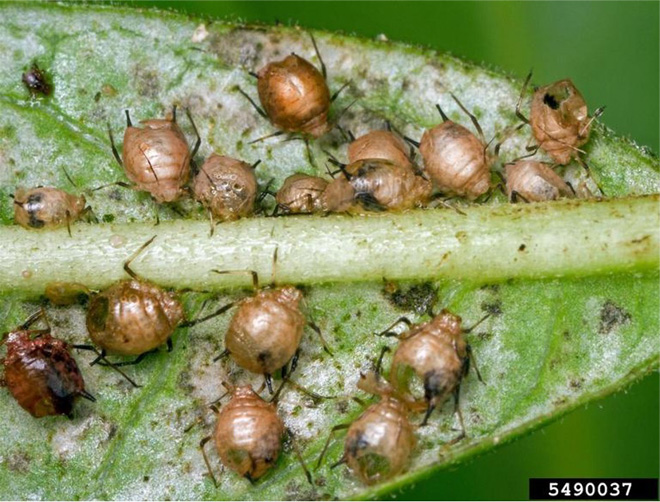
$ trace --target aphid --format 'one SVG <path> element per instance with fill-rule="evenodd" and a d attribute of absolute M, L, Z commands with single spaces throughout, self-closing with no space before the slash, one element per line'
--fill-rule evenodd
<path fill-rule="evenodd" d="M 50 333 L 50 328 L 37 330 L 30 329 L 31 325 L 46 316 L 42 310 L 32 315 L 23 325 L 4 335 L 0 343 L 7 345 L 7 354 L 3 361 L 4 367 L 4 376 L 0 382 L 5 385 L 21 407 L 37 418 L 50 415 L 65 415 L 72 419 L 73 405 L 76 397 L 80 396 L 95 402 L 95 397 L 86 391 L 84 381 L 75 359 L 71 356 L 68 344 L 64 341 L 53 337 Z"/>
<path fill-rule="evenodd" d="M 389 380 L 396 393 L 414 401 L 412 405 L 414 409 L 427 409 L 422 425 L 426 424 L 433 410 L 441 405 L 451 394 L 454 398 L 455 411 L 459 418 L 463 436 L 465 432 L 462 415 L 459 406 L 459 398 L 461 381 L 468 374 L 471 358 L 474 362 L 470 345 L 466 343 L 463 334 L 472 330 L 476 325 L 468 329 L 461 329 L 462 321 L 460 317 L 444 310 L 429 321 L 414 326 L 405 316 L 401 318 L 380 335 L 397 336 L 400 342 L 394 354 L 390 369 Z M 399 335 L 388 331 L 401 321 L 409 326 L 408 332 Z M 478 378 L 482 380 L 479 372 L 475 365 Z M 485 316 L 478 324 L 489 316 Z"/>
<path fill-rule="evenodd" d="M 191 152 L 186 139 L 176 120 L 176 107 L 173 107 L 172 119 L 153 119 L 140 121 L 143 127 L 133 127 L 128 110 L 126 110 L 127 123 L 122 148 L 122 157 L 120 158 L 114 143 L 112 132 L 108 129 L 113 153 L 117 161 L 124 169 L 127 176 L 134 184 L 137 190 L 149 192 L 158 203 L 171 202 L 180 198 L 185 192 L 185 186 L 190 176 L 191 162 L 198 150 L 201 140 L 190 114 L 186 109 L 187 115 L 193 127 L 197 140 Z"/>
<path fill-rule="evenodd" d="M 468 111 L 452 93 L 453 98 L 459 106 L 471 119 L 479 135 L 479 139 L 466 128 L 448 119 L 439 105 L 436 106 L 444 122 L 426 131 L 418 145 L 424 162 L 425 170 L 441 191 L 450 195 L 457 195 L 473 200 L 487 192 L 490 187 L 490 169 L 493 159 L 488 153 L 482 129 L 475 116 Z"/>
<path fill-rule="evenodd" d="M 331 97 L 326 80 L 327 76 L 326 68 L 317 47 L 314 37 L 310 34 L 317 56 L 321 65 L 321 71 L 305 59 L 293 53 L 282 60 L 269 63 L 256 73 L 258 94 L 263 110 L 242 90 L 238 89 L 252 104 L 260 114 L 280 130 L 261 139 L 285 133 L 300 133 L 305 137 L 318 138 L 331 129 L 328 117 L 330 106 L 344 86 Z"/>
<path fill-rule="evenodd" d="M 532 160 L 522 160 L 505 166 L 506 174 L 506 192 L 510 201 L 515 202 L 519 199 L 528 202 L 537 202 L 558 199 L 562 197 L 571 197 L 575 195 L 572 189 L 561 177 L 556 174 L 548 164 Z"/>
<path fill-rule="evenodd" d="M 381 159 L 363 159 L 346 166 L 339 165 L 343 175 L 332 181 L 322 196 L 324 209 L 330 212 L 339 212 L 352 208 L 351 202 L 359 203 L 364 208 L 374 210 L 402 210 L 425 205 L 430 198 L 432 190 L 432 183 L 410 167 L 403 166 Z"/>
<path fill-rule="evenodd" d="M 539 147 L 548 153 L 554 161 L 562 165 L 568 164 L 574 158 L 579 159 L 580 147 L 588 141 L 591 125 L 593 121 L 604 112 L 604 107 L 600 108 L 589 118 L 586 102 L 570 79 L 561 80 L 549 85 L 536 89 L 532 99 L 530 115 L 528 120 L 519 110 L 527 87 L 532 75 L 531 71 L 523 86 L 519 100 L 516 107 L 516 115 L 525 123 L 529 123 Z"/>
<path fill-rule="evenodd" d="M 192 186 L 193 196 L 208 209 L 213 221 L 214 217 L 222 221 L 230 221 L 253 214 L 258 187 L 253 166 L 239 160 L 213 153 L 204 163 L 195 177 Z"/>
<path fill-rule="evenodd" d="M 276 195 L 276 213 L 293 214 L 303 214 L 319 212 L 323 211 L 323 206 L 322 195 L 326 188 L 328 183 L 325 179 L 315 176 L 300 173 L 296 173 L 286 178 L 282 186 L 278 191 Z"/>
<path fill-rule="evenodd" d="M 388 130 L 374 130 L 353 140 L 348 147 L 348 163 L 351 164 L 361 160 L 374 159 L 380 159 L 388 161 L 399 166 L 414 169 L 413 164 L 410 159 L 410 153 L 409 148 L 401 137 L 397 134 Z"/>
<path fill-rule="evenodd" d="M 344 453 L 341 459 L 331 466 L 333 468 L 345 462 L 361 481 L 369 485 L 378 483 L 391 478 L 403 471 L 407 466 L 416 443 L 413 427 L 408 418 L 408 409 L 401 401 L 386 393 L 379 402 L 370 406 L 352 424 L 341 424 L 333 427 L 317 463 L 317 469 L 320 465 L 334 432 L 344 429 L 348 429 L 344 444 Z"/>
<path fill-rule="evenodd" d="M 46 96 L 50 95 L 52 91 L 52 87 L 48 80 L 46 73 L 34 62 L 29 70 L 22 74 L 22 80 L 25 85 L 33 96 L 40 94 Z"/>
<path fill-rule="evenodd" d="M 299 347 L 305 325 L 309 325 L 320 337 L 326 352 L 330 353 L 317 326 L 313 323 L 307 321 L 300 308 L 304 293 L 292 286 L 286 286 L 269 289 L 259 289 L 257 272 L 251 271 L 223 271 L 213 270 L 219 274 L 233 273 L 247 273 L 251 274 L 255 291 L 254 295 L 221 307 L 215 314 L 221 313 L 237 305 L 238 307 L 231 320 L 225 338 L 225 352 L 215 360 L 230 354 L 238 365 L 251 372 L 264 375 L 268 388 L 272 392 L 272 374 L 281 369 L 283 379 L 286 373 L 286 365 L 291 361 L 290 372 L 296 368 L 299 351 Z"/>
<path fill-rule="evenodd" d="M 87 312 L 86 323 L 90 337 L 95 345 L 101 348 L 101 355 L 108 353 L 124 356 L 138 355 L 137 359 L 127 364 L 134 364 L 140 361 L 146 354 L 165 343 L 171 348 L 171 335 L 184 319 L 184 311 L 176 293 L 163 290 L 158 286 L 141 278 L 130 269 L 130 264 L 155 238 L 155 236 L 137 250 L 124 264 L 124 269 L 132 279 L 121 280 L 100 293 L 92 295 Z M 118 363 L 123 366 L 128 363 Z"/>
<path fill-rule="evenodd" d="M 25 228 L 33 229 L 48 228 L 56 228 L 64 226 L 70 227 L 70 223 L 77 220 L 90 210 L 83 195 L 75 196 L 57 188 L 49 187 L 41 187 L 28 190 L 18 188 L 13 196 L 14 202 L 14 218 L 17 223 Z"/>
<path fill-rule="evenodd" d="M 49 301 L 55 305 L 62 306 L 71 305 L 77 303 L 81 303 L 89 298 L 92 293 L 85 285 L 78 283 L 61 282 L 57 281 L 46 285 L 44 295 Z"/>

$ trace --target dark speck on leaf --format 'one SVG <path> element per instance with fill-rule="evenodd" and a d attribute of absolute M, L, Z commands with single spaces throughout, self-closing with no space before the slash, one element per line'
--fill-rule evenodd
<path fill-rule="evenodd" d="M 630 322 L 631 316 L 628 312 L 621 307 L 617 305 L 611 300 L 607 300 L 600 311 L 600 325 L 598 330 L 600 334 L 607 334 L 622 325 Z"/>
<path fill-rule="evenodd" d="M 25 85 L 33 96 L 40 94 L 44 96 L 50 95 L 52 91 L 52 87 L 49 81 L 47 74 L 35 63 L 33 63 L 29 71 L 23 73 L 22 80 Z"/>
<path fill-rule="evenodd" d="M 383 292 L 386 297 L 392 305 L 402 310 L 409 311 L 413 311 L 419 314 L 430 313 L 437 300 L 437 290 L 432 283 L 426 283 L 416 284 L 404 290 L 394 283 L 386 281 Z"/>
<path fill-rule="evenodd" d="M 499 300 L 491 302 L 482 302 L 481 307 L 482 310 L 492 315 L 497 316 L 502 314 L 502 302 Z"/>

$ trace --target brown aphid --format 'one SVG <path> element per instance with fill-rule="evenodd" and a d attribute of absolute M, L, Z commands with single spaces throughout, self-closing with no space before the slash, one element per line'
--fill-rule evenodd
<path fill-rule="evenodd" d="M 570 79 L 564 79 L 549 85 L 538 88 L 533 95 L 529 120 L 534 136 L 540 147 L 550 155 L 555 162 L 564 165 L 580 153 L 579 147 L 588 141 L 592 119 L 588 115 L 587 105 L 583 97 L 574 85 Z"/>
<path fill-rule="evenodd" d="M 29 70 L 22 74 L 22 80 L 25 85 L 33 96 L 40 94 L 46 96 L 50 95 L 52 91 L 52 87 L 45 72 L 34 62 Z"/>
<path fill-rule="evenodd" d="M 191 161 L 196 153 L 201 141 L 189 113 L 188 116 L 198 137 L 192 152 L 182 131 L 176 122 L 176 108 L 173 108 L 172 119 L 153 119 L 141 121 L 142 127 L 133 126 L 127 109 L 126 112 L 127 122 L 122 149 L 122 156 L 120 160 L 111 131 L 110 136 L 113 153 L 118 163 L 123 166 L 127 177 L 134 183 L 137 190 L 149 192 L 158 203 L 171 202 L 179 199 L 185 192 L 185 186 L 190 177 Z"/>
<path fill-rule="evenodd" d="M 88 298 L 92 293 L 85 285 L 78 283 L 63 282 L 57 281 L 46 284 L 44 295 L 49 301 L 55 305 L 62 306 L 71 305 L 77 303 L 81 303 Z"/>
<path fill-rule="evenodd" d="M 257 180 L 252 166 L 239 160 L 213 153 L 204 163 L 195 177 L 192 186 L 194 197 L 208 209 L 213 217 L 223 221 L 235 220 L 253 214 L 258 189 Z"/>
<path fill-rule="evenodd" d="M 527 202 L 537 202 L 551 200 L 556 200 L 562 197 L 573 197 L 574 193 L 570 186 L 547 164 L 532 160 L 522 160 L 512 164 L 506 164 L 506 192 L 510 201 L 514 202 L 520 199 Z"/>
<path fill-rule="evenodd" d="M 301 133 L 317 138 L 329 131 L 330 127 L 328 120 L 328 115 L 331 102 L 331 96 L 324 75 L 313 65 L 303 58 L 295 54 L 291 54 L 282 60 L 269 63 L 257 73 L 258 80 L 257 85 L 259 98 L 265 112 L 272 124 L 282 131 L 294 133 Z"/>
<path fill-rule="evenodd" d="M 128 280 L 121 280 L 100 293 L 91 296 L 86 318 L 86 324 L 90 337 L 96 346 L 102 349 L 101 354 L 110 353 L 125 356 L 136 355 L 141 356 L 166 343 L 170 344 L 170 336 L 184 319 L 184 311 L 176 293 L 163 290 L 158 286 L 137 276 L 129 267 L 130 262 L 153 241 L 155 236 L 136 251 L 124 264 L 124 269 L 132 278 Z"/>
<path fill-rule="evenodd" d="M 459 106 L 471 119 L 479 134 L 480 138 L 464 127 L 448 119 L 438 104 L 436 106 L 443 119 L 443 123 L 425 131 L 419 145 L 419 149 L 424 161 L 425 170 L 441 191 L 447 194 L 465 197 L 471 201 L 486 193 L 490 188 L 490 170 L 493 160 L 488 153 L 482 130 L 474 116 L 452 95 Z"/>
<path fill-rule="evenodd" d="M 357 138 L 348 145 L 348 161 L 350 165 L 360 160 L 375 159 L 380 159 L 388 161 L 399 166 L 415 169 L 409 157 L 409 148 L 401 137 L 397 134 L 393 132 L 384 130 L 375 130 Z"/>
<path fill-rule="evenodd" d="M 274 404 L 266 402 L 249 386 L 241 386 L 231 389 L 231 400 L 219 410 L 213 438 L 222 463 L 227 467 L 238 474 L 254 481 L 263 476 L 276 462 L 281 451 L 285 428 Z M 206 443 L 212 437 L 207 437 L 200 444 L 208 470 L 213 473 L 203 448 Z"/>
<path fill-rule="evenodd" d="M 402 210 L 425 205 L 430 198 L 432 190 L 432 183 L 416 172 L 410 167 L 398 165 L 386 160 L 378 159 L 363 159 L 342 168 L 343 177 L 338 177 L 330 183 L 323 197 L 326 211 L 337 212 L 346 210 L 347 202 L 352 190 L 353 201 L 360 204 L 363 208 L 371 210 Z"/>
<path fill-rule="evenodd" d="M 13 196 L 14 202 L 14 220 L 21 226 L 28 229 L 55 228 L 67 226 L 72 222 L 77 220 L 90 209 L 86 205 L 86 200 L 83 195 L 75 196 L 57 188 L 49 187 L 41 187 L 28 190 L 18 188 Z"/>
<path fill-rule="evenodd" d="M 84 381 L 75 359 L 71 356 L 68 344 L 64 341 L 53 337 L 50 333 L 50 329 L 36 330 L 29 329 L 32 324 L 44 316 L 44 312 L 40 311 L 32 316 L 21 326 L 4 336 L 0 344 L 7 345 L 7 354 L 3 361 L 4 367 L 4 376 L 2 381 L 21 407 L 37 418 L 50 415 L 65 415 L 71 418 L 73 406 L 76 397 L 81 396 L 91 401 L 95 401 L 94 397 L 86 391 Z"/>
<path fill-rule="evenodd" d="M 301 173 L 296 173 L 286 178 L 282 186 L 278 191 L 275 198 L 277 203 L 276 212 L 288 214 L 305 214 L 319 212 L 323 211 L 323 204 L 322 195 L 328 184 L 326 180 L 322 178 Z"/>
<path fill-rule="evenodd" d="M 411 400 L 411 408 L 419 410 L 426 408 L 426 414 L 422 423 L 425 424 L 435 408 L 440 406 L 450 395 L 454 396 L 456 411 L 464 433 L 463 421 L 459 406 L 460 383 L 468 372 L 472 356 L 471 347 L 466 343 L 463 333 L 473 330 L 474 326 L 468 330 L 462 329 L 462 321 L 460 317 L 444 310 L 429 321 L 414 326 L 406 318 L 402 318 L 397 322 L 407 322 L 410 330 L 398 336 L 400 342 L 394 354 L 390 368 L 389 381 L 397 394 Z M 476 374 L 481 379 L 478 369 Z M 384 332 L 385 336 L 391 332 Z"/>

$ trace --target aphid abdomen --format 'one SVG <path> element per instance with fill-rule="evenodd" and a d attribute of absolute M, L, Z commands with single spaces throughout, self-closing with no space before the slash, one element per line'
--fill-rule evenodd
<path fill-rule="evenodd" d="M 85 208 L 86 201 L 84 196 L 75 196 L 57 188 L 47 187 L 42 187 L 29 190 L 17 189 L 14 195 L 14 218 L 17 223 L 25 228 L 55 228 L 63 226 L 78 219 Z"/>
<path fill-rule="evenodd" d="M 284 433 L 284 426 L 273 405 L 264 401 L 248 387 L 240 387 L 235 390 L 231 401 L 222 408 L 218 416 L 215 432 L 215 442 L 220 457 L 224 465 L 243 476 L 248 476 L 253 480 L 259 479 L 276 461 L 281 449 L 281 440 Z"/>
<path fill-rule="evenodd" d="M 323 210 L 323 200 L 322 196 L 329 182 L 321 178 L 300 173 L 296 173 L 286 178 L 282 186 L 276 195 L 276 201 L 278 205 L 283 211 L 294 214 L 299 213 L 311 213 Z"/>
<path fill-rule="evenodd" d="M 413 166 L 408 155 L 409 150 L 406 144 L 399 135 L 389 131 L 384 131 L 376 130 L 368 133 L 358 138 L 351 143 L 348 148 L 348 160 L 350 165 L 360 160 L 371 159 L 377 159 L 386 160 L 402 167 L 413 168 Z"/>
<path fill-rule="evenodd" d="M 127 280 L 117 283 L 91 299 L 87 316 L 87 326 L 90 336 L 94 343 L 108 352 L 120 355 L 140 355 L 164 344 L 184 317 L 183 308 L 175 296 L 147 282 L 134 280 Z"/>
<path fill-rule="evenodd" d="M 21 331 L 9 334 L 7 342 L 8 351 L 5 361 L 5 382 L 9 390 L 21 407 L 37 418 L 49 415 L 71 415 L 75 397 L 84 392 L 84 381 L 75 361 L 69 352 L 66 343 L 47 334 L 31 341 L 29 332 Z"/>
<path fill-rule="evenodd" d="M 550 200 L 555 200 L 561 197 L 573 197 L 573 192 L 565 181 L 559 176 L 546 164 L 539 162 L 530 160 L 526 160 L 511 164 L 506 166 L 506 178 L 507 182 L 506 187 L 507 194 L 510 200 L 514 197 L 514 193 L 529 202 L 536 202 Z"/>
<path fill-rule="evenodd" d="M 412 427 L 407 417 L 407 411 L 403 405 L 395 399 L 385 396 L 381 401 L 371 406 L 349 427 L 344 444 L 346 462 L 351 470 L 364 482 L 368 484 L 374 484 L 390 478 L 404 470 L 408 463 L 416 441 Z"/>
<path fill-rule="evenodd" d="M 159 202 L 170 202 L 179 198 L 182 192 L 182 188 L 188 181 L 190 173 L 190 154 L 188 144 L 183 133 L 177 124 L 169 120 L 155 119 L 142 121 L 143 128 L 130 126 L 126 128 L 122 150 L 123 163 L 127 177 L 141 190 L 149 192 Z"/>

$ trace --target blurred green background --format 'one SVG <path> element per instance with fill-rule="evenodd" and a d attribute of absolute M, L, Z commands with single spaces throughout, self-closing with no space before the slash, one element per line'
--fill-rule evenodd
<path fill-rule="evenodd" d="M 658 152 L 659 146 L 659 2 L 377 2 L 256 2 L 165 2 L 126 2 L 141 7 L 172 8 L 192 15 L 267 23 L 297 23 L 304 27 L 340 31 L 371 38 L 384 32 L 389 39 L 428 46 L 477 62 L 484 62 L 521 78 L 533 67 L 535 83 L 540 84 L 570 76 L 593 109 L 604 104 L 608 107 L 601 120 L 611 128 Z M 657 372 L 622 393 L 578 410 L 542 429 L 457 468 L 444 470 L 398 494 L 400 499 L 526 499 L 528 477 L 657 477 L 659 469 L 659 380 Z"/>

